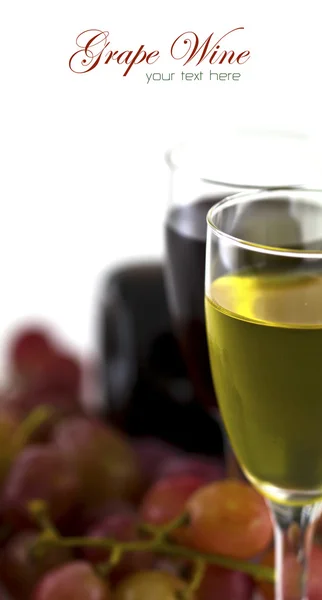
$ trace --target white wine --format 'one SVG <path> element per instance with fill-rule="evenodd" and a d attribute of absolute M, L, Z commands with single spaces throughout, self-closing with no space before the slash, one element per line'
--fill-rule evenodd
<path fill-rule="evenodd" d="M 310 502 L 322 497 L 322 275 L 318 273 L 289 273 L 255 275 L 244 273 L 223 276 L 214 281 L 206 299 L 206 321 L 212 373 L 220 408 L 234 451 L 248 477 L 266 495 L 279 502 L 296 503 Z"/>

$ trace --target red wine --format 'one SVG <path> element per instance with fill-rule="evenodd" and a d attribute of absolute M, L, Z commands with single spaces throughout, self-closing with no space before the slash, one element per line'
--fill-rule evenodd
<path fill-rule="evenodd" d="M 170 310 L 181 349 L 197 398 L 208 410 L 216 409 L 217 405 L 210 370 L 205 325 L 204 300 L 205 258 L 206 240 L 206 217 L 208 210 L 222 197 L 213 197 L 203 199 L 189 205 L 175 208 L 169 212 L 166 225 L 166 280 Z"/>

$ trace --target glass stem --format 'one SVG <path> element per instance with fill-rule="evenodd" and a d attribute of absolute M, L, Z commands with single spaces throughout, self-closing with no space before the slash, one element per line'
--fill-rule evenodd
<path fill-rule="evenodd" d="M 275 529 L 275 571 L 276 575 L 275 584 L 275 600 L 308 600 L 308 565 L 312 544 L 315 523 L 322 510 L 322 505 L 320 502 L 303 506 L 290 506 L 280 505 L 273 502 L 268 502 L 272 511 Z"/>

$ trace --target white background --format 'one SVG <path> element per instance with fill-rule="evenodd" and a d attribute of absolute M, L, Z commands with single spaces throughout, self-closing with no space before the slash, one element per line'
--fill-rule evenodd
<path fill-rule="evenodd" d="M 164 215 L 168 197 L 168 173 L 163 159 L 164 151 L 175 142 L 213 123 L 257 123 L 274 126 L 289 126 L 298 129 L 320 127 L 321 109 L 320 77 L 321 67 L 319 3 L 315 0 L 303 2 L 244 0 L 186 2 L 182 0 L 163 1 L 101 0 L 30 0 L 3 3 L 1 19 L 0 79 L 1 91 L 1 190 L 0 246 L 1 266 L 0 313 L 0 339 L 3 344 L 10 329 L 24 319 L 40 318 L 56 324 L 70 342 L 85 350 L 93 346 L 93 319 L 101 273 L 122 261 L 162 255 Z M 183 32 L 192 28 L 203 40 L 213 32 L 218 38 L 227 31 L 240 26 L 245 27 L 241 43 L 251 50 L 252 57 L 242 69 L 239 83 L 146 83 L 145 71 L 182 71 L 168 55 L 172 41 Z M 75 39 L 80 32 L 92 28 L 109 30 L 112 49 L 137 49 L 142 42 L 149 49 L 159 49 L 162 57 L 153 68 L 135 67 L 127 78 L 122 77 L 122 67 L 101 64 L 91 73 L 76 76 L 68 67 L 69 58 L 76 50 Z"/>

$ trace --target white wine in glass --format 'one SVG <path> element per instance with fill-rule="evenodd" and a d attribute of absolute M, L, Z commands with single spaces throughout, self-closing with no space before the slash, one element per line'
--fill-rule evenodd
<path fill-rule="evenodd" d="M 295 553 L 299 567 L 298 595 L 296 600 L 306 600 L 307 562 L 314 522 L 321 511 L 322 489 L 322 265 L 322 191 L 280 190 L 236 195 L 226 199 L 211 209 L 208 215 L 206 274 L 206 324 L 212 374 L 221 413 L 234 451 L 246 476 L 267 499 L 275 522 L 276 544 L 276 600 L 283 600 L 283 555 L 285 549 Z M 238 225 L 241 211 L 244 216 L 242 227 Z M 287 535 L 292 527 L 293 536 Z"/>

